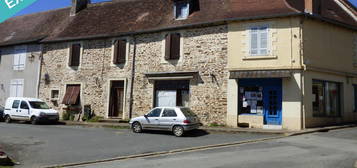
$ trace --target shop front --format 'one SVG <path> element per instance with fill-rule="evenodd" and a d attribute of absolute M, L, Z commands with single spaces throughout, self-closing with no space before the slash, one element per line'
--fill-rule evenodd
<path fill-rule="evenodd" d="M 260 124 L 269 125 L 282 125 L 282 79 L 278 78 L 269 78 L 265 79 L 262 78 L 258 79 L 239 79 L 238 110 L 239 118 L 249 118 L 243 116 L 247 115 L 251 115 L 251 118 L 262 118 L 263 122 Z M 239 124 L 244 124 L 243 122 Z M 260 123 L 255 123 L 258 125 Z"/>

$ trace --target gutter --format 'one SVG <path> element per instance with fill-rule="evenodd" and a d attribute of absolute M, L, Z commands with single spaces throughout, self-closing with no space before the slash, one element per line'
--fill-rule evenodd
<path fill-rule="evenodd" d="M 136 54 L 136 50 L 137 44 L 135 34 L 133 37 L 134 46 L 133 50 L 132 65 L 131 73 L 130 94 L 129 111 L 129 119 L 133 118 L 132 117 L 133 109 L 133 95 L 135 74 L 135 64 Z"/>
<path fill-rule="evenodd" d="M 4 47 L 16 45 L 21 45 L 31 43 L 41 43 L 42 40 L 46 38 L 45 36 L 43 37 L 41 37 L 29 40 L 21 40 L 16 42 L 12 42 L 6 43 L 7 42 L 3 43 L 0 43 L 0 47 Z"/>

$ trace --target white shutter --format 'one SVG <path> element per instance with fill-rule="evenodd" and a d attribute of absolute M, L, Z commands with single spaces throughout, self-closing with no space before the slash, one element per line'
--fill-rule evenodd
<path fill-rule="evenodd" d="M 268 34 L 267 27 L 262 27 L 261 29 L 260 27 L 259 36 L 260 34 L 259 39 L 259 54 L 262 55 L 267 55 L 268 53 Z"/>
<path fill-rule="evenodd" d="M 24 85 L 24 79 L 13 79 L 12 81 L 11 79 L 10 88 L 10 97 L 23 97 Z"/>
<path fill-rule="evenodd" d="M 16 50 L 14 54 L 13 65 L 13 70 L 18 70 L 18 65 L 20 61 L 20 57 L 17 53 Z"/>
<path fill-rule="evenodd" d="M 19 60 L 19 66 L 18 70 L 24 70 L 25 69 L 26 57 L 26 50 L 20 50 L 19 57 L 20 57 Z"/>
<path fill-rule="evenodd" d="M 16 97 L 16 89 L 17 85 L 16 87 L 17 80 L 11 80 L 10 87 L 10 97 Z"/>
<path fill-rule="evenodd" d="M 165 90 L 165 91 L 163 90 L 161 91 L 156 91 L 156 106 L 159 107 L 175 107 L 176 105 L 176 90 L 169 91 Z"/>
<path fill-rule="evenodd" d="M 250 54 L 253 55 L 257 55 L 258 53 L 258 34 L 257 30 L 253 28 L 252 30 L 251 28 L 250 35 Z"/>
<path fill-rule="evenodd" d="M 17 97 L 23 97 L 24 85 L 24 79 L 18 79 L 17 82 L 18 82 L 17 89 Z"/>

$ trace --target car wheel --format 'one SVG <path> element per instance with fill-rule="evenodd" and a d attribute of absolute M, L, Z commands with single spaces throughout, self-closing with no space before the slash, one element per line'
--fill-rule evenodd
<path fill-rule="evenodd" d="M 38 124 L 38 121 L 36 117 L 34 116 L 32 117 L 31 118 L 31 124 L 36 125 Z"/>
<path fill-rule="evenodd" d="M 183 136 L 184 132 L 184 128 L 181 126 L 174 126 L 172 132 L 173 130 L 173 134 L 178 137 L 179 137 Z"/>
<path fill-rule="evenodd" d="M 134 133 L 141 133 L 142 131 L 142 127 L 140 123 L 138 122 L 134 122 L 132 125 L 132 129 Z"/>
<path fill-rule="evenodd" d="M 11 123 L 11 121 L 12 121 L 10 116 L 8 115 L 6 115 L 5 118 L 5 122 L 7 123 Z"/>

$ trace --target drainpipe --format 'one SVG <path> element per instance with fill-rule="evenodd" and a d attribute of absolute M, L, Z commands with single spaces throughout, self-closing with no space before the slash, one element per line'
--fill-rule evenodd
<path fill-rule="evenodd" d="M 302 66 L 303 70 L 301 70 L 301 77 L 300 81 L 301 91 L 301 129 L 304 130 L 306 129 L 306 125 L 305 127 L 306 121 L 306 117 L 305 104 L 304 100 L 305 90 L 305 76 L 304 74 L 306 70 L 306 66 L 304 63 L 304 53 L 303 34 L 303 30 L 304 18 L 301 18 L 300 23 L 300 59 L 300 65 Z"/>
<path fill-rule="evenodd" d="M 133 50 L 132 67 L 131 76 L 130 91 L 130 95 L 129 112 L 129 119 L 133 118 L 132 117 L 133 109 L 133 95 L 135 74 L 135 67 L 136 51 L 136 38 L 134 34 L 133 39 L 134 46 Z"/>
<path fill-rule="evenodd" d="M 42 69 L 43 59 L 43 44 L 40 44 L 40 51 L 39 60 L 40 64 L 39 62 L 38 72 L 37 87 L 36 95 L 38 99 L 39 98 L 40 84 L 41 78 L 42 72 L 41 74 Z"/>

